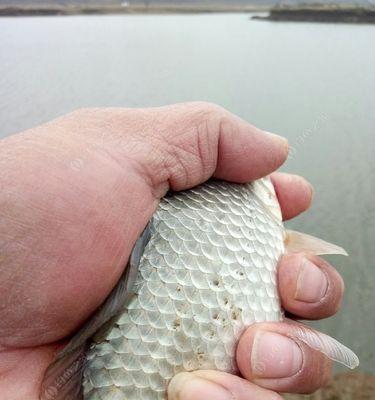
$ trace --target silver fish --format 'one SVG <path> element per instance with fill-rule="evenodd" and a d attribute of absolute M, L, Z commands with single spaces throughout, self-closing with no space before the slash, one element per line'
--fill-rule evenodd
<path fill-rule="evenodd" d="M 247 184 L 233 184 L 213 180 L 187 191 L 167 195 L 161 202 L 149 226 L 135 246 L 129 265 L 123 277 L 105 303 L 70 343 L 46 373 L 41 398 L 45 400 L 75 399 L 98 400 L 165 400 L 168 383 L 176 373 L 201 369 L 212 369 L 236 373 L 235 351 L 236 343 L 246 327 L 256 322 L 284 320 L 277 289 L 276 270 L 278 260 L 287 251 L 307 251 L 317 254 L 346 254 L 343 249 L 307 235 L 286 231 L 283 226 L 279 204 L 271 181 L 266 178 Z M 347 348 L 331 338 L 299 324 L 294 337 L 351 368 L 358 366 L 358 358 Z"/>

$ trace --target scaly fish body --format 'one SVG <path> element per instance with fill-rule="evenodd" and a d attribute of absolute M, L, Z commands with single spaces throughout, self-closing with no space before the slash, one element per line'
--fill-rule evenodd
<path fill-rule="evenodd" d="M 280 320 L 282 315 L 276 284 L 276 265 L 284 250 L 284 229 L 281 221 L 278 203 L 270 181 L 263 180 L 251 184 L 241 185 L 212 181 L 196 188 L 169 196 L 162 200 L 151 225 L 151 236 L 140 263 L 133 296 L 123 309 L 102 343 L 94 345 L 89 352 L 84 374 L 84 396 L 86 400 L 108 399 L 135 400 L 165 400 L 165 390 L 170 379 L 178 372 L 202 369 L 216 369 L 229 372 L 236 372 L 235 347 L 239 337 L 245 328 L 255 322 Z"/>
<path fill-rule="evenodd" d="M 270 179 L 262 179 L 248 184 L 235 184 L 217 181 L 211 181 L 190 190 L 169 195 L 162 200 L 147 230 L 136 243 L 126 271 L 106 301 L 89 321 L 85 324 L 46 372 L 41 395 L 41 400 L 165 400 L 168 382 L 176 373 L 201 369 L 212 369 L 236 373 L 235 348 L 241 333 L 254 322 L 280 321 L 283 315 L 277 291 L 276 270 L 278 261 L 285 251 L 308 251 L 318 254 L 346 254 L 343 249 L 307 235 L 283 230 L 280 208 Z M 347 348 L 328 336 L 300 325 L 294 325 L 294 338 L 352 368 L 358 365 L 358 358 Z"/>

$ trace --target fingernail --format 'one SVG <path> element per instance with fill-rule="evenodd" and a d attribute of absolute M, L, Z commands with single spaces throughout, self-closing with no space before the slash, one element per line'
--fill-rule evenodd
<path fill-rule="evenodd" d="M 294 296 L 296 300 L 311 303 L 319 302 L 325 295 L 327 291 L 328 286 L 328 282 L 326 276 L 319 267 L 318 267 L 308 259 L 304 258 L 301 264 L 297 280 L 296 291 Z"/>
<path fill-rule="evenodd" d="M 270 138 L 279 144 L 280 144 L 287 149 L 289 149 L 289 144 L 288 140 L 284 137 L 267 131 L 264 131 Z"/>
<path fill-rule="evenodd" d="M 299 346 L 291 339 L 285 336 L 275 333 L 263 331 L 258 331 L 255 336 L 253 346 L 251 357 L 251 365 L 254 376 L 261 378 L 283 378 L 293 376 L 302 368 L 303 358 L 302 352 Z"/>
<path fill-rule="evenodd" d="M 168 387 L 168 400 L 205 400 L 209 399 L 222 400 L 233 400 L 233 396 L 230 392 L 220 385 L 205 379 L 196 376 L 190 373 L 180 373 L 172 379 Z"/>

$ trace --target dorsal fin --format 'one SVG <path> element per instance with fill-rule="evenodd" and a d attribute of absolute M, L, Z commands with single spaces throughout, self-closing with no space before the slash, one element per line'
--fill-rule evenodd
<path fill-rule="evenodd" d="M 111 319 L 115 317 L 132 296 L 132 289 L 137 276 L 139 264 L 145 248 L 150 238 L 150 233 L 152 222 L 150 222 L 145 229 L 133 248 L 128 264 L 121 278 L 105 301 L 89 320 L 88 320 L 72 338 L 64 349 L 57 355 L 57 359 L 49 366 L 45 374 L 42 385 L 40 399 L 43 400 L 78 400 L 82 398 L 82 391 L 81 386 L 83 370 L 86 360 L 86 352 L 89 346 L 89 340 L 108 323 Z"/>

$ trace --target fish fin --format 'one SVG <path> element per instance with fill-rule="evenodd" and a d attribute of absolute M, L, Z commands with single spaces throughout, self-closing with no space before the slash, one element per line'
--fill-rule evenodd
<path fill-rule="evenodd" d="M 116 315 L 133 294 L 132 290 L 137 276 L 139 264 L 145 248 L 150 238 L 150 230 L 151 223 L 149 223 L 135 244 L 133 249 L 127 266 L 122 276 L 112 291 L 104 302 L 94 314 L 81 328 L 75 336 L 71 339 L 66 347 L 62 351 L 60 355 L 63 356 L 81 346 L 90 338 L 102 327 Z"/>
<path fill-rule="evenodd" d="M 152 221 L 147 226 L 133 248 L 128 264 L 121 278 L 107 298 L 99 308 L 70 340 L 66 346 L 57 356 L 56 360 L 48 367 L 43 380 L 42 387 L 44 391 L 41 395 L 42 400 L 72 400 L 80 399 L 79 394 L 77 391 L 81 386 L 78 381 L 82 381 L 82 373 L 86 358 L 85 355 L 88 345 L 89 340 L 95 335 L 96 342 L 103 331 L 107 329 L 108 322 L 112 320 L 130 299 L 133 294 L 132 290 L 138 273 L 139 264 L 145 248 L 150 238 Z M 74 371 L 74 377 L 63 378 Z M 63 395 L 61 398 L 60 394 L 60 390 Z M 54 390 L 56 392 L 53 397 Z"/>
<path fill-rule="evenodd" d="M 87 346 L 84 345 L 66 355 L 65 357 L 57 359 L 47 370 L 42 383 L 40 395 L 40 400 L 82 400 L 83 396 L 82 383 L 83 371 L 86 361 L 86 354 Z"/>
<path fill-rule="evenodd" d="M 348 256 L 348 253 L 342 248 L 336 245 L 330 243 L 323 240 L 310 235 L 291 230 L 287 230 L 285 240 L 284 240 L 287 252 L 292 253 L 299 252 L 303 252 L 312 253 L 316 255 L 323 255 L 334 254 Z"/>
<path fill-rule="evenodd" d="M 292 333 L 288 335 L 293 339 L 297 339 L 313 349 L 319 351 L 325 355 L 330 359 L 346 366 L 351 369 L 358 367 L 359 363 L 359 359 L 355 353 L 344 345 L 339 342 L 335 339 L 321 332 L 314 330 L 313 329 L 295 321 L 290 322 L 295 327 Z"/>

